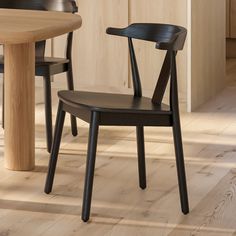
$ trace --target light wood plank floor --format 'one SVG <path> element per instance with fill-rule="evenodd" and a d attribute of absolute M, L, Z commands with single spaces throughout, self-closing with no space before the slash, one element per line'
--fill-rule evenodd
<path fill-rule="evenodd" d="M 44 111 L 41 101 L 42 91 L 37 89 L 36 146 L 36 169 L 31 172 L 12 172 L 3 168 L 3 131 L 0 129 L 0 236 L 33 236 L 46 235 L 69 236 L 73 235 L 92 236 L 139 236 L 182 236 L 189 235 L 200 236 L 204 235 L 217 236 L 229 236 L 236 235 L 236 82 L 231 79 L 229 86 L 217 97 L 192 114 L 182 114 L 182 126 L 191 213 L 187 216 L 181 215 L 179 200 L 172 135 L 171 128 L 145 128 L 148 188 L 143 192 L 138 187 L 135 133 L 134 128 L 111 127 L 102 127 L 100 131 L 97 158 L 91 218 L 90 223 L 82 223 L 80 217 L 85 165 L 85 159 L 87 143 L 88 127 L 85 123 L 79 121 L 79 136 L 75 138 L 70 135 L 68 119 L 64 131 L 54 188 L 52 194 L 46 196 L 43 191 L 49 156 L 45 148 Z M 57 100 L 54 90 L 54 115 L 55 117 Z"/>

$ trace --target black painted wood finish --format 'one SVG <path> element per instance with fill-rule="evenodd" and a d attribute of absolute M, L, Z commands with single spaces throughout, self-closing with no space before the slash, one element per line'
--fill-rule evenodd
<path fill-rule="evenodd" d="M 173 25 L 157 24 L 145 24 L 133 24 L 124 29 L 107 28 L 107 33 L 112 35 L 123 36 L 128 38 L 134 87 L 134 96 L 128 95 L 100 93 L 73 91 L 61 91 L 58 93 L 59 99 L 58 117 L 56 126 L 54 142 L 50 160 L 48 173 L 45 188 L 45 193 L 50 193 L 52 189 L 63 126 L 63 119 L 65 112 L 72 114 L 89 123 L 90 123 L 90 128 L 85 181 L 82 214 L 82 220 L 86 222 L 89 218 L 91 205 L 92 193 L 94 173 L 99 125 L 111 125 L 136 126 L 138 159 L 139 185 L 141 189 L 146 189 L 146 183 L 145 153 L 144 136 L 144 126 L 165 126 L 173 128 L 173 134 L 176 156 L 176 163 L 178 175 L 179 188 L 182 211 L 186 215 L 189 211 L 188 198 L 185 171 L 179 112 L 176 61 L 177 51 L 182 50 L 184 45 L 187 32 L 185 28 Z M 154 90 L 153 99 L 142 97 L 142 91 L 140 78 L 133 45 L 132 39 L 137 39 L 155 42 L 158 49 L 167 51 L 157 84 Z M 170 100 L 169 105 L 163 104 L 162 100 L 169 81 L 170 81 Z"/>
<path fill-rule="evenodd" d="M 48 152 L 50 152 L 52 143 L 52 118 L 51 95 L 51 83 L 50 79 L 52 75 L 67 72 L 67 82 L 69 90 L 74 90 L 73 74 L 72 63 L 72 50 L 73 32 L 70 32 L 67 37 L 66 54 L 66 58 L 61 58 L 45 57 L 45 51 L 46 41 L 36 42 L 35 50 L 36 52 L 36 63 L 35 72 L 36 76 L 42 76 L 44 79 L 45 103 L 45 115 L 46 125 L 47 147 Z M 55 11 L 60 11 L 64 12 L 73 13 L 77 12 L 78 10 L 75 0 L 0 0 L 0 8 L 2 8 L 32 10 Z M 77 134 L 77 129 L 76 118 L 73 116 L 71 116 L 71 127 L 72 133 L 75 137 Z M 4 57 L 0 55 L 0 73 L 4 73 Z M 3 108 L 2 122 L 4 128 L 4 110 Z"/>

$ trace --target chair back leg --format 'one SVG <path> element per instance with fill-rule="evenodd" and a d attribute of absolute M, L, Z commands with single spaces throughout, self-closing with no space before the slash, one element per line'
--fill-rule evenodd
<path fill-rule="evenodd" d="M 45 105 L 45 115 L 46 127 L 47 145 L 47 150 L 50 154 L 52 143 L 52 134 L 53 130 L 52 125 L 52 111 L 51 86 L 50 76 L 46 76 L 45 78 L 44 76 L 44 87 Z"/>
<path fill-rule="evenodd" d="M 65 117 L 65 112 L 62 108 L 62 103 L 60 100 L 59 104 L 58 109 L 56 122 L 55 129 L 54 139 L 51 152 L 49 163 L 48 175 L 47 176 L 45 187 L 45 193 L 49 194 L 50 193 L 52 189 L 55 172 L 58 156 L 61 139 L 62 133 Z"/>
<path fill-rule="evenodd" d="M 69 63 L 69 69 L 67 73 L 67 81 L 68 89 L 70 90 L 74 90 L 73 74 L 72 65 L 73 64 Z M 77 136 L 78 134 L 77 126 L 76 117 L 72 115 L 70 116 L 71 122 L 71 131 L 73 136 Z"/>
<path fill-rule="evenodd" d="M 136 129 L 137 143 L 138 161 L 139 180 L 139 185 L 141 189 L 145 189 L 146 187 L 146 173 L 145 156 L 145 151 L 144 134 L 144 127 L 142 126 L 137 126 Z"/>
<path fill-rule="evenodd" d="M 89 220 L 91 204 L 92 194 L 93 184 L 94 174 L 96 155 L 97 143 L 99 127 L 99 113 L 95 112 L 91 112 L 91 118 L 89 135 L 88 146 L 87 157 L 86 172 L 85 176 L 84 193 L 83 200 L 82 215 L 82 219 L 85 223 Z"/>
<path fill-rule="evenodd" d="M 176 162 L 178 179 L 179 189 L 182 212 L 185 214 L 188 214 L 189 212 L 188 194 L 187 191 L 186 176 L 185 171 L 184 158 L 182 142 L 181 129 L 179 116 L 178 112 L 175 112 L 174 116 L 173 114 L 173 132 L 174 142 L 176 157 Z"/>

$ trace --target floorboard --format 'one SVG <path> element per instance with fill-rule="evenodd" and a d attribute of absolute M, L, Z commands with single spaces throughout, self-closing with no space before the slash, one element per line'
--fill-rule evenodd
<path fill-rule="evenodd" d="M 46 150 L 44 118 L 43 94 L 41 88 L 37 88 L 36 105 L 36 169 L 31 172 L 14 172 L 6 170 L 3 166 L 4 138 L 4 131 L 0 129 L 0 236 L 23 236 L 27 235 L 44 236 L 54 235 L 61 236 L 83 235 L 96 236 L 118 236 L 122 235 L 133 236 L 183 236 L 187 235 L 198 236 L 236 236 L 236 230 L 236 96 L 236 82 L 232 73 L 234 73 L 232 60 L 228 67 L 228 85 L 222 93 L 192 114 L 182 113 L 181 117 L 187 176 L 190 205 L 190 212 L 186 217 L 181 213 L 180 208 L 172 133 L 171 128 L 145 128 L 145 142 L 147 165 L 147 181 L 148 186 L 146 190 L 139 189 L 138 180 L 135 129 L 127 127 L 104 127 L 100 128 L 91 216 L 91 221 L 85 224 L 80 220 L 88 134 L 88 125 L 80 120 L 78 126 L 79 133 L 78 137 L 71 137 L 68 116 L 64 130 L 53 192 L 49 196 L 43 193 L 49 156 Z M 55 122 L 57 104 L 56 91 L 53 90 L 53 118 Z"/>

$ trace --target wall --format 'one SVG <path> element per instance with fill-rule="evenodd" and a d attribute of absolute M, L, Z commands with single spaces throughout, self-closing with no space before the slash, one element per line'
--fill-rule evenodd
<path fill-rule="evenodd" d="M 173 7 L 173 0 L 159 0 L 157 5 L 157 0 L 152 0 L 148 2 L 148 5 L 146 0 L 131 0 L 129 8 L 129 23 L 140 22 L 153 22 L 174 24 L 183 26 L 187 28 L 187 4 L 186 0 L 175 0 L 175 7 Z M 143 86 L 145 91 L 147 95 L 151 95 L 153 93 L 153 89 L 156 84 L 157 79 L 162 63 L 164 59 L 165 52 L 154 49 L 155 45 L 138 41 L 136 45 L 138 52 L 140 66 L 140 70 L 143 78 Z M 186 91 L 187 81 L 187 41 L 185 45 L 184 51 L 179 52 L 177 57 L 179 90 L 181 102 L 186 104 L 187 95 Z"/>
<path fill-rule="evenodd" d="M 108 26 L 122 27 L 128 24 L 128 12 L 127 1 L 119 0 L 102 0 L 98 1 L 94 0 L 89 1 L 83 0 L 79 0 L 79 13 L 82 17 L 84 26 L 75 33 L 73 53 L 74 63 L 74 73 L 75 87 L 78 89 L 101 90 L 121 90 L 124 88 L 128 88 L 127 74 L 128 74 L 128 53 L 127 43 L 124 39 L 116 37 L 107 36 L 105 32 Z M 54 51 L 56 56 L 64 56 L 64 49 L 62 46 L 65 40 L 61 37 L 54 40 Z M 57 82 L 56 86 L 63 87 L 62 82 L 64 78 L 59 78 L 59 85 Z"/>
<path fill-rule="evenodd" d="M 74 43 L 74 72 L 76 89 L 80 89 L 130 93 L 132 90 L 131 75 L 129 69 L 129 61 L 127 39 L 106 35 L 105 31 L 108 26 L 120 27 L 124 27 L 133 22 L 157 22 L 177 24 L 187 26 L 186 4 L 187 0 L 175 0 L 177 7 L 173 8 L 173 0 L 148 0 L 148 5 L 146 0 L 131 0 L 127 1 L 121 0 L 102 0 L 98 1 L 94 0 L 79 0 L 79 13 L 83 19 L 83 27 L 76 33 Z M 147 96 L 151 96 L 159 74 L 160 68 L 163 58 L 163 52 L 156 50 L 154 43 L 145 43 L 140 41 L 135 43 L 136 47 L 144 93 Z M 179 87 L 181 102 L 186 103 L 187 60 L 187 45 L 182 53 L 181 51 L 178 56 L 179 74 Z M 61 37 L 54 40 L 54 48 L 55 56 L 64 56 L 64 51 L 63 45 L 66 38 Z M 54 86 L 61 88 L 66 87 L 65 76 L 56 76 Z"/>
<path fill-rule="evenodd" d="M 226 2 L 223 0 L 192 0 L 192 13 L 191 20 L 192 18 L 191 29 L 192 35 L 191 46 L 192 50 L 191 55 L 192 60 L 191 73 L 191 110 L 195 110 L 200 105 L 212 98 L 225 87 L 225 76 L 226 54 L 225 50 L 226 46 L 225 38 L 226 36 Z"/>
<path fill-rule="evenodd" d="M 188 38 L 184 50 L 178 54 L 179 89 L 181 102 L 185 110 L 191 111 L 196 109 L 202 104 L 215 96 L 225 85 L 225 11 L 225 0 L 111 0 L 79 0 L 79 13 L 83 19 L 83 26 L 75 34 L 73 53 L 74 55 L 74 77 L 76 89 L 115 92 L 132 93 L 131 77 L 128 65 L 129 65 L 127 39 L 106 35 L 105 31 L 108 26 L 120 27 L 124 27 L 133 22 L 158 22 L 178 24 L 188 28 Z M 140 42 L 136 42 L 137 53 L 140 64 L 141 77 L 144 91 L 144 95 L 151 96 L 160 69 L 160 65 L 163 59 L 163 54 L 154 48 L 155 44 Z M 54 40 L 53 46 L 54 56 L 64 56 L 64 49 L 65 37 L 60 37 Z M 55 76 L 53 86 L 60 88 L 66 88 L 65 75 Z"/>

